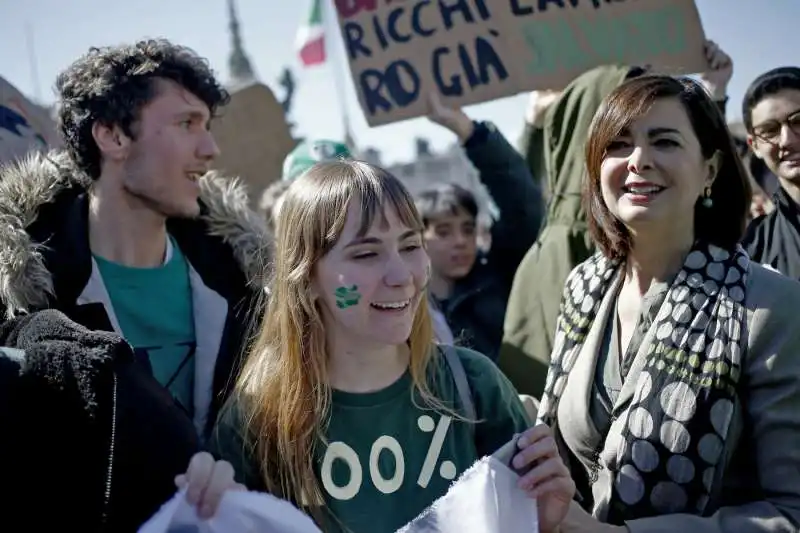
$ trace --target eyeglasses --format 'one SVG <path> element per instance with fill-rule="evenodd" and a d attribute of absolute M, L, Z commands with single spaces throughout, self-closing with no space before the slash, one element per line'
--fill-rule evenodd
<path fill-rule="evenodd" d="M 772 120 L 768 121 L 753 128 L 753 135 L 759 139 L 770 144 L 777 145 L 784 125 L 785 125 L 796 135 L 800 136 L 800 110 L 797 110 L 782 121 Z"/>

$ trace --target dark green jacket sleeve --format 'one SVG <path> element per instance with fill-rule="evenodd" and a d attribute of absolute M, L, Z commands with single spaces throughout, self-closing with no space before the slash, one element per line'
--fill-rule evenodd
<path fill-rule="evenodd" d="M 723 99 L 715 101 L 719 110 L 723 117 L 724 119 L 726 116 L 726 111 L 728 99 L 727 97 Z"/>
<path fill-rule="evenodd" d="M 519 150 L 526 162 L 530 173 L 542 192 L 545 204 L 548 196 L 546 174 L 545 141 L 544 128 L 528 123 L 526 123 L 522 134 L 519 141 Z"/>

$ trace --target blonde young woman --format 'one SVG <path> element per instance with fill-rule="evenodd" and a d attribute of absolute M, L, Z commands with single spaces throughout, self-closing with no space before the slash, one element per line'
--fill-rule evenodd
<path fill-rule="evenodd" d="M 606 97 L 594 118 L 587 141 L 585 199 L 592 235 L 601 252 L 572 270 L 563 293 L 555 345 L 539 416 L 554 428 L 582 496 L 582 508 L 574 506 L 561 528 L 570 533 L 651 533 L 672 532 L 741 533 L 797 533 L 800 529 L 800 317 L 797 312 L 800 284 L 752 262 L 739 244 L 750 201 L 750 187 L 722 116 L 703 88 L 693 81 L 651 75 L 626 82 Z"/>
<path fill-rule="evenodd" d="M 410 195 L 398 180 L 381 169 L 363 162 L 343 162 L 317 164 L 288 189 L 279 214 L 274 274 L 268 311 L 232 398 L 219 423 L 214 445 L 219 456 L 232 462 L 248 488 L 267 491 L 304 507 L 326 531 L 365 533 L 395 532 L 446 492 L 453 480 L 481 456 L 491 454 L 530 425 L 515 391 L 486 356 L 464 349 L 455 349 L 466 375 L 479 423 L 465 421 L 455 379 L 432 339 L 431 321 L 425 298 L 430 266 L 422 241 L 422 223 Z M 520 479 L 520 486 L 538 498 L 542 532 L 555 531 L 573 495 L 573 486 L 546 426 L 540 426 L 526 433 L 515 467 L 537 466 Z"/>

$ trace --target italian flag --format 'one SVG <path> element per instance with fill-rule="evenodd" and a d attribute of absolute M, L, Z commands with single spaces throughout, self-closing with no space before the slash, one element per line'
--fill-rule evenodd
<path fill-rule="evenodd" d="M 298 50 L 301 61 L 305 67 L 315 66 L 324 63 L 326 59 L 325 42 L 325 35 L 323 20 L 323 0 L 312 0 L 310 16 L 306 23 L 299 28 L 296 41 L 296 46 Z"/>

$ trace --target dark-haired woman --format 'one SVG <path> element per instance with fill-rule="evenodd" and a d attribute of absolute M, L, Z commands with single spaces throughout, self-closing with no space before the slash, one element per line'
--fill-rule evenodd
<path fill-rule="evenodd" d="M 752 192 L 721 114 L 701 87 L 692 81 L 649 75 L 625 83 L 607 97 L 594 118 L 586 150 L 587 178 L 584 199 L 598 253 L 572 271 L 564 289 L 552 361 L 539 414 L 554 430 L 582 497 L 562 526 L 562 532 L 797 532 L 800 527 L 800 315 L 795 311 L 800 298 L 800 284 L 751 262 L 739 245 Z"/>

